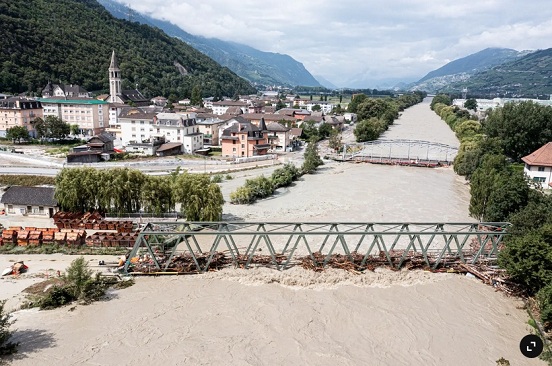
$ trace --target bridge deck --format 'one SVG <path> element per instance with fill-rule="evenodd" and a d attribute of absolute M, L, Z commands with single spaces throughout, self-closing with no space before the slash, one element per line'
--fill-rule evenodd
<path fill-rule="evenodd" d="M 140 233 L 124 267 L 124 271 L 174 271 L 182 273 L 199 273 L 225 265 L 246 268 L 260 264 L 282 270 L 294 265 L 307 265 L 314 268 L 323 268 L 335 260 L 351 263 L 361 269 L 384 265 L 398 269 L 416 261 L 420 266 L 434 268 L 443 267 L 453 263 L 495 262 L 503 238 L 507 233 L 508 223 L 341 223 L 325 222 L 315 223 L 272 222 L 153 222 L 147 224 Z M 139 264 L 132 264 L 130 259 L 139 256 L 144 260 Z"/>

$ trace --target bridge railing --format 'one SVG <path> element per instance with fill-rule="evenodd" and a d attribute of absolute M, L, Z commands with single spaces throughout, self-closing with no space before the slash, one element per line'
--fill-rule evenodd
<path fill-rule="evenodd" d="M 201 273 L 213 268 L 228 265 L 243 268 L 260 265 L 273 267 L 280 270 L 296 265 L 306 265 L 317 268 L 324 268 L 331 262 L 339 261 L 353 264 L 359 269 L 387 266 L 398 269 L 414 263 L 418 266 L 434 269 L 460 263 L 495 262 L 510 223 L 411 223 L 317 222 L 309 223 L 283 222 L 150 222 L 143 227 L 124 266 L 125 272 L 158 272 Z"/>

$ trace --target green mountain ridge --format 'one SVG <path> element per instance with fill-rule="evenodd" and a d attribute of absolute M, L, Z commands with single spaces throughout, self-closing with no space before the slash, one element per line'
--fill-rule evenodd
<path fill-rule="evenodd" d="M 473 73 L 484 70 L 503 63 L 514 60 L 522 54 L 521 52 L 511 49 L 501 48 L 486 48 L 486 49 L 459 59 L 454 60 L 435 70 L 430 72 L 416 83 L 420 83 L 433 78 L 438 77 L 463 73 Z"/>
<path fill-rule="evenodd" d="M 453 83 L 444 87 L 439 90 L 441 92 L 457 92 L 467 87 L 469 95 L 493 97 L 499 96 L 512 97 L 548 97 L 552 92 L 552 48 L 543 50 L 539 50 L 526 55 L 515 60 L 498 65 L 490 69 L 475 74 L 466 80 Z"/>
<path fill-rule="evenodd" d="M 252 83 L 265 85 L 300 86 L 322 86 L 307 70 L 303 64 L 297 61 L 288 55 L 262 51 L 249 46 L 234 42 L 225 41 L 215 38 L 207 38 L 190 34 L 171 22 L 160 20 L 147 15 L 135 12 L 126 6 L 111 0 L 98 0 L 113 16 L 123 19 L 128 19 L 130 11 L 132 21 L 158 27 L 168 35 L 179 38 L 193 47 Z"/>
<path fill-rule="evenodd" d="M 204 95 L 230 96 L 236 93 L 254 93 L 255 89 L 250 83 L 187 44 L 152 27 L 115 18 L 95 0 L 29 0 L 12 0 L 0 3 L 0 31 L 2 38 L 0 57 L 0 91 L 17 93 L 33 91 L 38 93 L 49 81 L 80 85 L 90 91 L 108 91 L 108 68 L 112 49 L 116 52 L 122 74 L 124 88 L 139 88 L 145 96 L 150 97 L 158 95 L 182 97 L 189 97 L 194 86 L 198 85 Z"/>

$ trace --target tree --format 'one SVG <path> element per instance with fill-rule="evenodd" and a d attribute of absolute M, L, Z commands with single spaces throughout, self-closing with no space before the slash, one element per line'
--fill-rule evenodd
<path fill-rule="evenodd" d="M 222 208 L 224 201 L 219 185 L 215 183 L 211 182 L 209 175 L 205 174 L 192 174 L 185 172 L 177 177 L 173 185 L 174 202 L 181 204 L 181 211 L 188 221 L 219 221 L 222 217 Z"/>
<path fill-rule="evenodd" d="M 303 173 L 307 174 L 311 174 L 315 172 L 318 166 L 322 165 L 323 163 L 318 153 L 316 139 L 311 139 L 305 151 L 304 156 L 304 161 L 301 169 Z"/>
<path fill-rule="evenodd" d="M 476 99 L 472 98 L 470 98 L 465 101 L 464 106 L 466 109 L 476 111 L 477 109 L 477 103 Z"/>
<path fill-rule="evenodd" d="M 497 108 L 490 111 L 483 125 L 484 132 L 490 137 L 498 137 L 502 142 L 505 154 L 516 161 L 520 161 L 522 157 L 528 155 L 552 140 L 552 107 L 548 106 L 543 106 L 530 101 L 526 101 L 518 103 L 507 103 L 501 108 Z"/>
<path fill-rule="evenodd" d="M 336 152 L 337 152 L 343 147 L 342 138 L 341 134 L 336 130 L 332 130 L 328 143 L 329 147 L 335 151 Z"/>
<path fill-rule="evenodd" d="M 503 155 L 486 155 L 481 164 L 475 171 L 471 179 L 470 189 L 471 197 L 469 211 L 471 216 L 484 221 L 505 221 L 513 213 L 524 207 L 528 203 L 529 191 L 529 187 L 525 178 L 522 172 L 514 169 L 508 165 Z"/>
<path fill-rule="evenodd" d="M 16 322 L 11 320 L 11 314 L 5 312 L 5 304 L 7 300 L 1 300 L 0 303 L 0 356 L 10 355 L 17 352 L 17 348 L 19 343 L 9 341 L 13 335 L 13 331 L 8 328 Z"/>
<path fill-rule="evenodd" d="M 286 107 L 286 104 L 280 99 L 279 99 L 275 107 L 276 110 L 279 110 Z"/>
<path fill-rule="evenodd" d="M 19 144 L 22 140 L 28 140 L 30 137 L 29 132 L 26 127 L 22 126 L 13 126 L 15 127 L 8 128 L 6 131 L 6 138 L 7 138 L 15 142 L 16 140 Z"/>
<path fill-rule="evenodd" d="M 201 90 L 199 86 L 200 85 L 194 85 L 194 86 L 192 90 L 190 101 L 191 105 L 199 105 L 202 103 L 202 99 Z"/>
<path fill-rule="evenodd" d="M 312 108 L 313 113 L 314 112 L 321 111 L 321 106 L 319 104 L 315 104 Z"/>
<path fill-rule="evenodd" d="M 70 133 L 73 135 L 79 135 L 80 133 L 80 129 L 78 125 L 77 124 L 73 124 L 71 125 L 70 126 Z"/>
<path fill-rule="evenodd" d="M 355 136 L 357 142 L 372 141 L 378 139 L 381 134 L 385 131 L 385 123 L 377 118 L 373 117 L 366 120 L 361 120 L 356 126 L 353 132 Z"/>
<path fill-rule="evenodd" d="M 452 105 L 452 101 L 450 97 L 448 95 L 444 94 L 437 94 L 433 99 L 430 105 L 430 107 L 433 111 L 435 105 L 441 103 L 448 106 Z"/>
<path fill-rule="evenodd" d="M 330 136 L 332 131 L 333 131 L 333 128 L 329 123 L 323 122 L 319 125 L 318 130 L 318 136 L 322 139 L 326 138 Z"/>

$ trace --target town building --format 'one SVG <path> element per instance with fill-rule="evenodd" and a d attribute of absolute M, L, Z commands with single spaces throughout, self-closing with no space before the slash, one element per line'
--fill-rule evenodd
<path fill-rule="evenodd" d="M 272 122 L 266 126 L 267 130 L 267 137 L 272 151 L 287 151 L 291 147 L 290 132 L 291 128 L 286 127 L 281 124 L 276 122 Z"/>
<path fill-rule="evenodd" d="M 242 116 L 238 116 L 229 121 L 228 121 L 231 125 L 223 131 L 221 138 L 222 150 L 222 155 L 225 157 L 249 157 L 262 155 L 266 155 L 271 146 L 268 142 L 267 130 L 263 120 L 259 127 L 246 120 Z"/>
<path fill-rule="evenodd" d="M 543 189 L 548 189 L 552 188 L 552 142 L 548 142 L 548 143 L 530 154 L 522 158 L 522 160 L 525 164 L 524 169 L 524 173 L 534 182 L 540 185 Z"/>
<path fill-rule="evenodd" d="M 203 134 L 203 144 L 207 146 L 220 146 L 220 137 L 222 134 L 223 127 L 227 121 L 214 114 L 198 113 L 196 119 L 199 132 Z"/>
<path fill-rule="evenodd" d="M 70 99 L 48 98 L 41 98 L 37 99 L 42 103 L 44 118 L 48 116 L 54 116 L 59 118 L 70 125 L 77 125 L 82 135 L 91 136 L 102 132 L 109 126 L 109 104 L 101 100 L 90 98 L 75 98 Z"/>
<path fill-rule="evenodd" d="M 154 108 L 140 107 L 133 107 L 135 108 L 124 109 L 119 116 L 119 123 L 121 127 L 121 138 L 123 146 L 127 146 L 130 144 L 138 144 L 151 143 L 158 138 L 163 137 L 167 143 L 175 143 L 180 144 L 180 152 L 190 154 L 203 148 L 203 135 L 199 130 L 197 125 L 195 113 L 159 113 Z"/>
<path fill-rule="evenodd" d="M 236 115 L 250 112 L 249 109 L 248 103 L 240 101 L 226 100 L 222 101 L 212 102 L 211 107 L 213 111 L 213 114 L 220 115 L 226 114 L 229 109 L 232 109 L 232 114 Z M 238 112 L 239 109 L 241 113 Z"/>
<path fill-rule="evenodd" d="M 35 118 L 43 118 L 43 108 L 40 101 L 19 97 L 8 97 L 10 98 L 0 99 L 0 137 L 6 137 L 7 129 L 17 126 L 22 126 L 26 127 L 32 137 L 36 137 L 36 132 L 34 129 L 32 122 Z"/>
<path fill-rule="evenodd" d="M 36 187 L 10 186 L 3 194 L 0 200 L 4 207 L 4 210 L 7 215 L 22 216 L 38 216 L 53 217 L 55 213 L 59 210 L 57 202 L 54 197 L 55 189 L 50 187 Z"/>
<path fill-rule="evenodd" d="M 55 99 L 64 98 L 91 98 L 91 94 L 87 90 L 82 87 L 78 85 L 68 84 L 70 85 L 62 84 L 53 84 L 49 82 L 42 91 L 41 94 L 43 98 L 57 98 Z"/>

